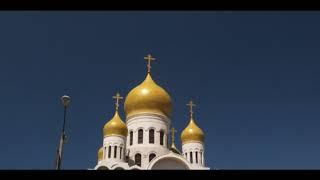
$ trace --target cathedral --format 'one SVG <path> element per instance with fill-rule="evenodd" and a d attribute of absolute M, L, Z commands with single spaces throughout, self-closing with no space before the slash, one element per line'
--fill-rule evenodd
<path fill-rule="evenodd" d="M 113 97 L 115 100 L 115 108 L 113 117 L 103 126 L 103 138 L 102 147 L 98 150 L 97 161 L 97 165 L 93 168 L 96 170 L 148 170 L 165 169 L 196 170 L 209 170 L 210 168 L 205 166 L 204 143 L 204 133 L 197 125 L 193 113 L 193 107 L 195 104 L 191 101 L 187 104 L 190 109 L 190 118 L 186 122 L 186 126 L 180 136 L 182 144 L 181 152 L 176 146 L 174 141 L 175 139 L 174 135 L 175 131 L 172 125 L 170 117 L 172 109 L 172 104 L 170 96 L 164 89 L 156 84 L 151 76 L 151 61 L 156 59 L 149 55 L 143 58 L 147 61 L 147 73 L 144 81 L 132 89 L 126 97 L 124 103 L 125 123 L 119 115 L 119 101 L 124 98 L 118 93 Z M 171 142 L 169 142 L 169 136 L 171 136 Z"/>

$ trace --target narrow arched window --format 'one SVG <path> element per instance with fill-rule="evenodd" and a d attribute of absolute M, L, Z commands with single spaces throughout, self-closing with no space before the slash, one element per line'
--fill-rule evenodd
<path fill-rule="evenodd" d="M 200 154 L 201 160 L 200 161 L 202 165 L 203 163 L 203 152 L 200 152 Z"/>
<path fill-rule="evenodd" d="M 190 163 L 193 163 L 193 159 L 192 152 L 190 152 Z"/>
<path fill-rule="evenodd" d="M 196 159 L 196 163 L 198 163 L 198 152 L 196 150 L 195 155 Z"/>
<path fill-rule="evenodd" d="M 150 129 L 149 132 L 149 142 L 150 144 L 154 144 L 154 129 Z"/>
<path fill-rule="evenodd" d="M 108 158 L 111 158 L 111 146 L 109 146 L 108 153 Z"/>
<path fill-rule="evenodd" d="M 130 131 L 130 145 L 134 144 L 133 143 L 133 131 Z"/>
<path fill-rule="evenodd" d="M 106 157 L 106 155 L 107 151 L 105 146 L 104 148 L 103 159 L 107 158 Z"/>
<path fill-rule="evenodd" d="M 114 158 L 116 158 L 117 152 L 117 146 L 114 146 Z"/>
<path fill-rule="evenodd" d="M 163 145 L 164 143 L 164 131 L 162 129 L 160 132 L 160 145 Z"/>
<path fill-rule="evenodd" d="M 149 156 L 149 162 L 154 158 L 157 156 L 153 153 L 152 152 Z"/>
<path fill-rule="evenodd" d="M 185 153 L 185 157 L 187 158 L 187 153 Z"/>
<path fill-rule="evenodd" d="M 142 144 L 143 142 L 143 131 L 144 130 L 140 129 L 138 131 L 138 144 Z"/>
<path fill-rule="evenodd" d="M 120 160 L 122 157 L 122 147 L 120 147 Z"/>
<path fill-rule="evenodd" d="M 141 154 L 139 153 L 135 155 L 135 164 L 141 167 Z"/>

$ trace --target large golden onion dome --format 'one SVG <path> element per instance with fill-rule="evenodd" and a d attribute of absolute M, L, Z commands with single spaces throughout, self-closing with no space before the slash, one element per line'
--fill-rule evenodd
<path fill-rule="evenodd" d="M 107 122 L 104 126 L 103 131 L 104 136 L 116 135 L 127 136 L 127 132 L 128 132 L 126 124 L 122 121 L 119 115 L 117 110 L 116 110 L 114 115 L 112 119 Z"/>
<path fill-rule="evenodd" d="M 203 132 L 197 125 L 194 121 L 192 117 L 191 118 L 188 125 L 187 126 L 182 132 L 181 135 L 181 140 L 182 144 L 184 144 L 190 142 L 204 142 L 204 134 Z"/>
<path fill-rule="evenodd" d="M 98 161 L 101 161 L 103 158 L 103 147 L 101 147 L 98 151 L 97 155 L 98 159 Z"/>
<path fill-rule="evenodd" d="M 131 116 L 139 114 L 148 113 L 163 115 L 167 117 L 171 116 L 172 107 L 171 103 L 171 99 L 168 93 L 161 87 L 156 84 L 151 77 L 150 73 L 148 72 L 146 77 L 144 81 L 130 91 L 127 96 L 125 100 L 124 107 L 126 115 L 127 118 Z"/>

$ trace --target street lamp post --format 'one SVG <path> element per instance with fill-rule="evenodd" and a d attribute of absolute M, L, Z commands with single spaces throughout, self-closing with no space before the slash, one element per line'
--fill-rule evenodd
<path fill-rule="evenodd" d="M 59 146 L 57 150 L 57 154 L 55 166 L 56 170 L 60 170 L 61 168 L 62 155 L 63 145 L 65 141 L 66 137 L 65 132 L 66 114 L 68 105 L 69 105 L 70 101 L 71 100 L 69 96 L 65 95 L 61 97 L 61 101 L 64 107 L 64 117 L 62 130 L 60 140 Z"/>

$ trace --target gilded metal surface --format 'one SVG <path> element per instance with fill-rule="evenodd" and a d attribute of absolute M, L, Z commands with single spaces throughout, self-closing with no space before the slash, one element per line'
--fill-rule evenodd
<path fill-rule="evenodd" d="M 104 136 L 111 135 L 118 135 L 127 136 L 127 132 L 128 132 L 126 124 L 122 121 L 118 113 L 118 111 L 115 111 L 115 113 L 112 119 L 107 122 L 104 126 L 103 131 Z"/>
<path fill-rule="evenodd" d="M 172 107 L 171 103 L 171 99 L 168 93 L 162 88 L 155 83 L 152 79 L 150 73 L 147 73 L 147 75 L 144 81 L 129 92 L 125 100 L 124 107 L 126 115 L 127 118 L 134 115 L 145 113 L 147 113 L 163 115 L 167 117 L 171 116 Z"/>
<path fill-rule="evenodd" d="M 182 131 L 181 136 L 181 140 L 182 144 L 184 144 L 188 142 L 198 141 L 203 142 L 204 140 L 204 134 L 202 130 L 198 127 L 193 118 L 193 106 L 196 106 L 191 99 L 187 105 L 190 109 L 190 119 L 189 123 L 186 128 Z"/>
<path fill-rule="evenodd" d="M 204 140 L 204 134 L 202 130 L 198 127 L 192 118 L 191 118 L 188 125 L 187 126 L 182 132 L 181 135 L 181 140 L 182 144 L 184 144 L 188 142 L 194 141 L 198 141 L 203 142 Z"/>
<path fill-rule="evenodd" d="M 97 155 L 98 157 L 98 161 L 102 160 L 103 158 L 103 147 L 101 147 L 98 151 Z"/>

